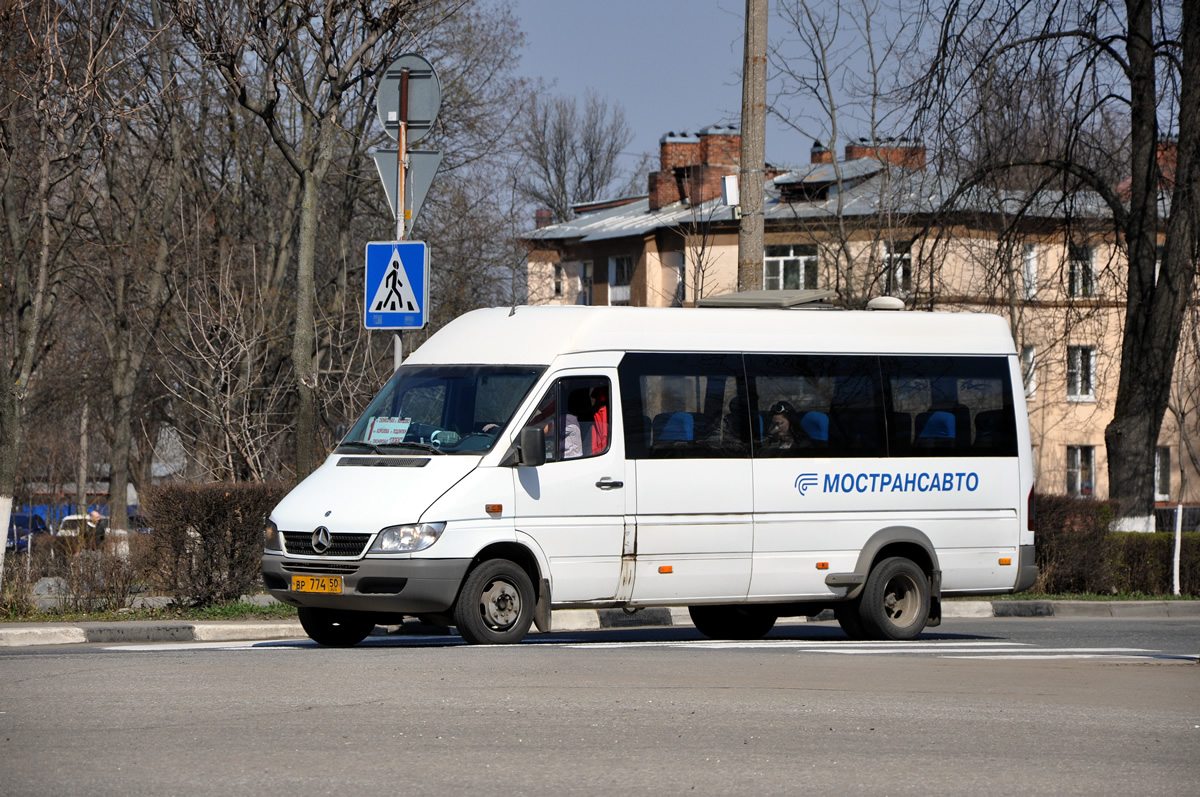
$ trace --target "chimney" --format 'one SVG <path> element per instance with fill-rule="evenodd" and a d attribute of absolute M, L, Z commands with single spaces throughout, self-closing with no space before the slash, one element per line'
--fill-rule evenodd
<path fill-rule="evenodd" d="M 882 141 L 860 138 L 857 142 L 846 144 L 846 160 L 865 158 L 873 158 L 881 162 L 916 170 L 923 170 L 926 165 L 926 148 L 920 141 L 911 139 L 889 139 Z"/>
<path fill-rule="evenodd" d="M 553 220 L 552 211 L 546 208 L 538 208 L 535 213 L 536 229 L 542 229 L 551 225 Z"/>
<path fill-rule="evenodd" d="M 669 132 L 660 138 L 660 167 L 664 172 L 677 168 L 701 163 L 699 138 L 686 132 L 679 133 Z"/>
<path fill-rule="evenodd" d="M 810 163 L 815 164 L 824 164 L 833 163 L 834 159 L 833 152 L 819 141 L 814 141 L 810 153 Z"/>
<path fill-rule="evenodd" d="M 712 125 L 702 129 L 699 135 L 700 141 L 700 158 L 699 163 L 706 165 L 732 168 L 736 170 L 740 166 L 741 130 L 736 126 Z"/>

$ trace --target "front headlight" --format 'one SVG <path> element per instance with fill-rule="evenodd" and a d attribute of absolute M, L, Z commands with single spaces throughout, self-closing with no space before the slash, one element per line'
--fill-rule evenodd
<path fill-rule="evenodd" d="M 370 549 L 370 553 L 410 553 L 428 548 L 438 540 L 445 527 L 445 521 L 436 523 L 423 523 L 388 527 L 381 530 Z"/>
<path fill-rule="evenodd" d="M 282 551 L 282 539 L 276 524 L 272 521 L 268 521 L 265 531 L 264 544 L 264 550 L 273 551 Z"/>

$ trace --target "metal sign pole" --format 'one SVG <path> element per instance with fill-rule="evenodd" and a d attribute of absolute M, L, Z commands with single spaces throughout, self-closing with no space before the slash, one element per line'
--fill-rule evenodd
<path fill-rule="evenodd" d="M 397 169 L 396 228 L 396 240 L 401 241 L 405 240 L 405 185 L 406 169 L 408 164 L 407 151 L 408 87 L 410 72 L 409 67 L 402 67 L 399 88 L 400 97 L 399 106 Z M 393 373 L 398 370 L 403 360 L 403 349 L 402 332 L 398 331 L 394 334 Z"/>

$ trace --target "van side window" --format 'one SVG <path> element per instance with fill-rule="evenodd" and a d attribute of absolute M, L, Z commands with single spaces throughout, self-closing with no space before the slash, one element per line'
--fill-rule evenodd
<path fill-rule="evenodd" d="M 655 353 L 629 353 L 623 358 L 618 369 L 621 382 L 621 406 L 624 419 L 625 453 L 630 459 L 707 459 L 750 456 L 750 424 L 741 354 Z"/>
<path fill-rule="evenodd" d="M 542 427 L 546 441 L 546 462 L 554 462 L 596 456 L 608 450 L 610 443 L 608 398 L 610 390 L 609 379 L 602 377 L 571 377 L 557 380 L 548 390 L 524 427 Z"/>
<path fill-rule="evenodd" d="M 754 456 L 844 457 L 882 457 L 887 455 L 883 398 L 877 357 L 871 356 L 786 355 L 751 354 L 745 357 L 753 410 Z"/>
<path fill-rule="evenodd" d="M 889 356 L 881 358 L 889 400 L 889 435 L 892 456 L 1017 456 L 1016 428 L 1008 360 L 1003 357 L 970 357 L 966 356 L 920 357 Z"/>

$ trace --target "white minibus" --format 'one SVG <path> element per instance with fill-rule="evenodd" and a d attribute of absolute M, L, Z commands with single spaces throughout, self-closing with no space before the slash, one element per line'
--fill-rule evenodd
<path fill-rule="evenodd" d="M 409 356 L 328 458 L 274 509 L 266 534 L 262 572 L 271 595 L 298 608 L 305 632 L 322 645 L 355 645 L 378 624 L 396 624 L 407 615 L 454 627 L 469 643 L 517 643 L 533 624 L 549 631 L 554 608 L 687 607 L 697 630 L 711 638 L 758 639 L 781 617 L 815 615 L 828 608 L 853 639 L 911 639 L 940 622 L 943 597 L 1021 592 L 1036 580 L 1032 507 L 1034 478 L 1020 364 L 1005 320 L 989 314 L 729 308 L 519 307 L 476 310 L 452 321 Z"/>

